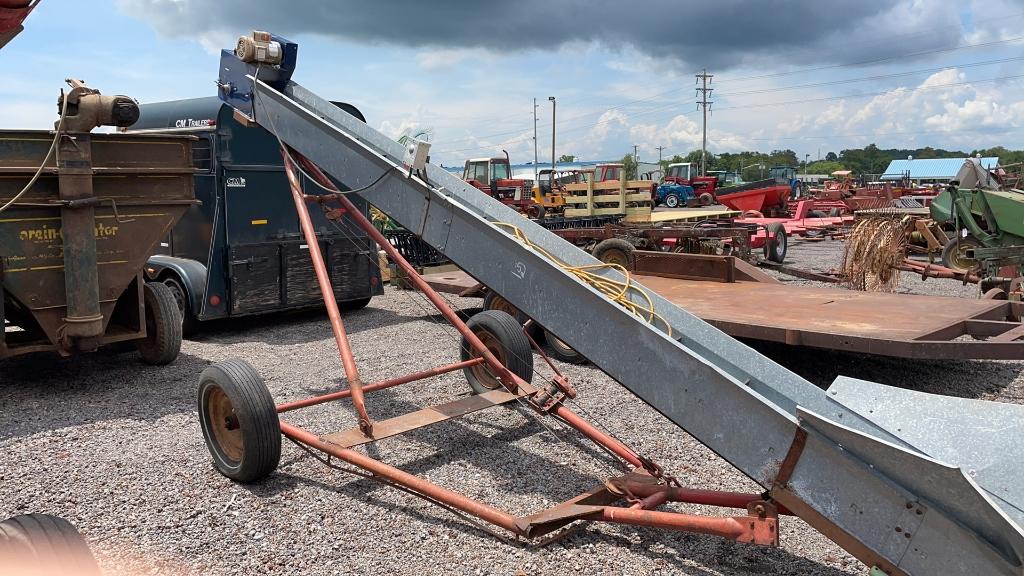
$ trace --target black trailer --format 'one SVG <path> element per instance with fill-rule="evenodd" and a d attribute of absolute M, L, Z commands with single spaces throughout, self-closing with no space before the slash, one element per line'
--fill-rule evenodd
<path fill-rule="evenodd" d="M 321 306 L 323 301 L 288 186 L 277 138 L 260 126 L 248 127 L 235 120 L 231 109 L 213 97 L 141 105 L 141 119 L 132 127 L 131 132 L 185 133 L 199 137 L 193 148 L 193 163 L 198 172 L 195 178 L 195 193 L 201 204 L 190 208 L 149 260 L 145 270 L 147 281 L 164 283 L 176 294 L 187 331 L 194 329 L 199 321 Z M 338 302 L 348 310 L 361 308 L 382 292 L 376 245 L 355 226 L 337 225 L 318 212 L 310 210 Z M 338 104 L 363 121 L 363 117 L 353 106 Z M 365 214 L 369 208 L 362 199 L 352 199 Z M 303 184 L 311 193 L 316 185 L 304 178 Z"/>

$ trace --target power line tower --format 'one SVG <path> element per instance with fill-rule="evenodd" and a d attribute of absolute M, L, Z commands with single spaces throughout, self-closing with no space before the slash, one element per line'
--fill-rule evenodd
<path fill-rule="evenodd" d="M 534 182 L 537 182 L 538 178 L 538 153 L 537 130 L 537 121 L 538 123 L 537 113 L 538 105 L 535 97 L 533 100 L 533 123 L 534 132 L 533 136 L 534 152 Z"/>
<path fill-rule="evenodd" d="M 703 125 L 702 148 L 700 171 L 702 176 L 706 176 L 706 155 L 707 133 L 707 123 L 708 111 L 713 102 L 709 100 L 709 96 L 714 89 L 707 86 L 713 78 L 713 74 L 708 74 L 705 68 L 702 73 L 696 74 L 696 80 L 698 85 L 696 89 L 697 95 L 700 99 L 696 102 L 699 108 L 703 109 Z"/>

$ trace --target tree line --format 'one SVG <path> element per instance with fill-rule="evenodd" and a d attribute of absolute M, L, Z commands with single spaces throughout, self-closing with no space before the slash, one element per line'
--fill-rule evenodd
<path fill-rule="evenodd" d="M 811 174 L 829 174 L 838 170 L 849 170 L 858 175 L 878 175 L 883 173 L 891 161 L 911 157 L 918 159 L 951 158 L 962 158 L 979 154 L 984 157 L 998 157 L 1001 165 L 1006 165 L 1024 162 L 1024 150 L 1010 150 L 1002 146 L 966 151 L 928 147 L 913 149 L 879 149 L 875 143 L 862 148 L 842 149 L 838 153 L 829 151 L 820 159 L 799 158 L 795 151 L 788 149 L 768 152 L 752 151 L 713 154 L 706 153 L 707 171 L 740 172 L 742 179 L 748 181 L 760 179 L 772 166 L 792 166 Z M 695 150 L 685 155 L 676 155 L 661 162 L 664 171 L 671 163 L 689 162 L 699 167 L 701 150 Z M 636 166 L 632 154 L 626 154 L 622 160 L 629 177 L 636 177 Z"/>

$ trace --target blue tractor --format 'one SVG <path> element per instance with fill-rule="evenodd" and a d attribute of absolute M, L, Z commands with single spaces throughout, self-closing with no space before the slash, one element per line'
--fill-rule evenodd
<path fill-rule="evenodd" d="M 696 194 L 692 186 L 671 182 L 665 182 L 657 187 L 655 205 L 663 204 L 669 208 L 677 208 L 683 206 L 706 206 L 712 204 L 714 199 L 711 193 L 705 192 L 699 195 Z"/>

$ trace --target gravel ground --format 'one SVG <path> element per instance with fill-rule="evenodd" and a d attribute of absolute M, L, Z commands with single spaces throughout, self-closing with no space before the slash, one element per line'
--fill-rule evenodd
<path fill-rule="evenodd" d="M 771 549 L 738 544 L 716 538 L 608 525 L 589 525 L 546 547 L 529 547 L 504 541 L 419 499 L 327 467 L 286 441 L 280 469 L 264 482 L 249 486 L 236 485 L 214 472 L 199 429 L 195 405 L 196 377 L 208 364 L 236 356 L 250 361 L 265 378 L 278 402 L 324 392 L 339 384 L 340 365 L 325 317 L 315 312 L 218 323 L 184 346 L 181 357 L 169 368 L 141 366 L 132 354 L 98 354 L 64 361 L 45 354 L 0 363 L 0 518 L 31 511 L 64 515 L 81 529 L 108 574 L 559 574 L 818 575 L 866 574 L 866 568 L 798 519 L 783 518 L 781 548 Z M 527 513 L 590 489 L 615 470 L 601 454 L 561 429 L 548 431 L 525 408 L 497 408 L 379 442 L 365 450 L 373 456 L 517 514 Z M 561 366 L 581 393 L 577 407 L 694 487 L 746 491 L 757 489 L 748 479 L 592 367 Z M 932 392 L 1024 403 L 1024 362 L 913 362 L 759 345 L 762 351 L 823 387 L 838 373 Z M 346 320 L 364 379 L 374 380 L 456 360 L 456 343 L 418 296 L 391 290 Z M 468 390 L 462 375 L 450 374 L 425 383 L 375 392 L 367 398 L 371 414 L 378 419 L 446 401 Z M 291 414 L 287 420 L 326 434 L 356 425 L 348 403 L 337 403 Z M 791 263 L 820 270 L 839 265 L 841 243 L 792 244 Z M 905 275 L 901 290 L 970 296 L 972 291 L 948 280 L 919 281 Z M 479 300 L 457 300 L 456 305 L 467 310 L 479 305 Z"/>

